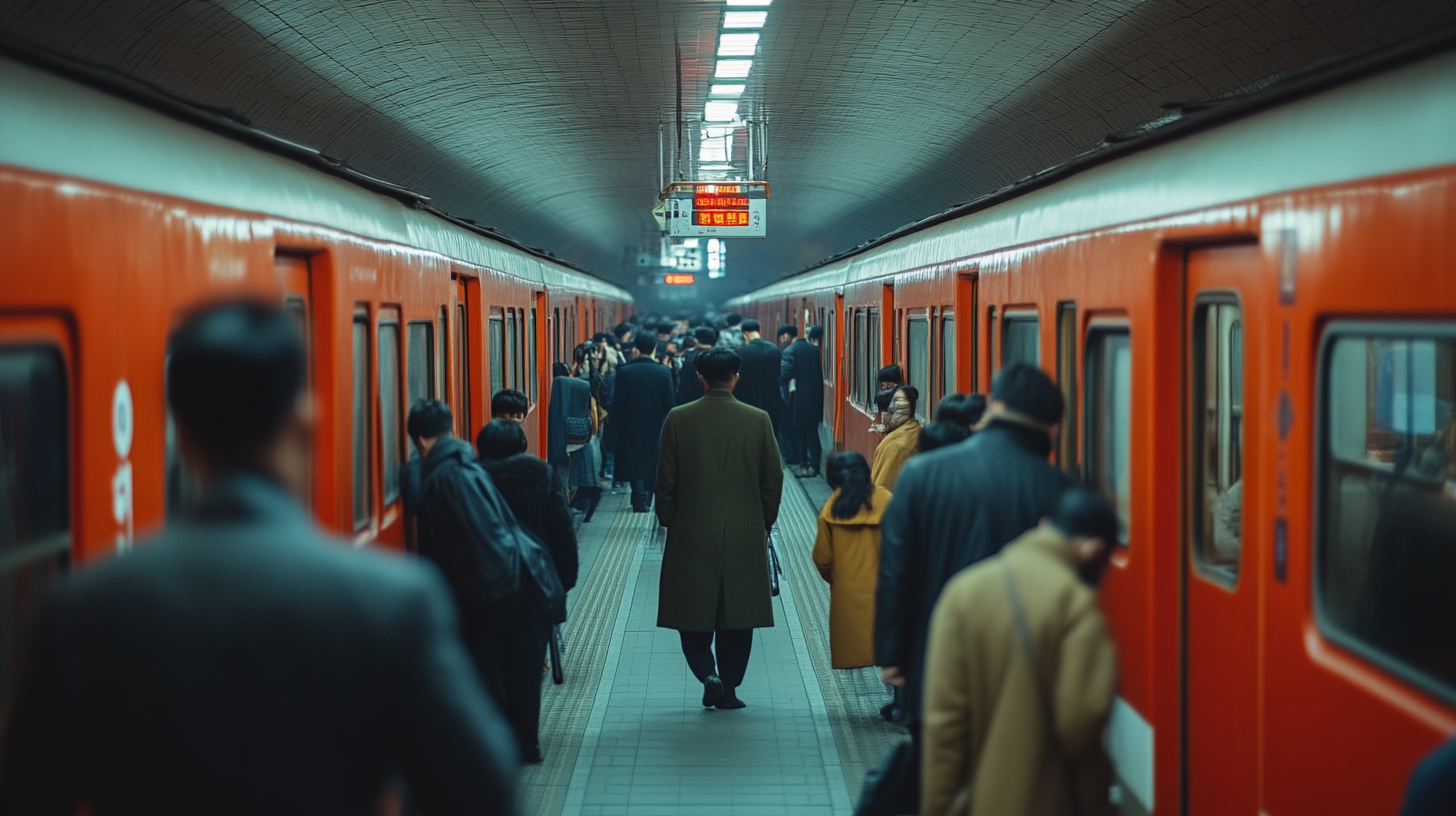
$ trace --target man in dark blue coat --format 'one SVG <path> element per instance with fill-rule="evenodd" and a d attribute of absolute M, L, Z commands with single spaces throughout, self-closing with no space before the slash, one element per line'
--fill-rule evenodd
<path fill-rule="evenodd" d="M 819 474 L 822 457 L 822 445 L 819 434 L 823 411 L 823 371 L 820 344 L 824 332 L 821 326 L 813 326 L 807 330 L 807 339 L 798 338 L 783 350 L 780 374 L 781 389 L 786 395 L 786 421 L 785 436 L 789 443 L 785 458 L 795 475 L 805 479 Z M 796 328 L 788 326 L 789 330 L 796 334 Z"/>
<path fill-rule="evenodd" d="M 208 307 L 173 334 L 166 386 L 188 468 L 203 482 L 202 494 L 165 532 L 128 555 L 85 569 L 61 584 L 41 610 L 4 737 L 0 813 L 70 814 L 85 806 L 93 813 L 362 813 L 379 811 L 394 773 L 402 773 L 416 804 L 427 813 L 512 813 L 516 755 L 505 723 L 481 688 L 456 632 L 455 612 L 444 584 L 432 567 L 327 537 L 310 521 L 296 496 L 307 492 L 312 410 L 304 391 L 306 363 L 292 319 L 272 305 L 242 303 Z"/>
<path fill-rule="evenodd" d="M 633 359 L 618 368 L 613 404 L 608 419 L 608 435 L 611 449 L 615 452 L 614 480 L 630 483 L 633 512 L 648 512 L 652 501 L 662 428 L 667 415 L 675 405 L 672 371 L 656 359 L 657 339 L 649 334 L 642 334 L 634 342 Z"/>
<path fill-rule="evenodd" d="M 760 336 L 760 322 L 750 319 L 742 322 L 744 344 L 737 348 L 741 360 L 740 379 L 734 393 L 739 401 L 765 411 L 770 416 L 777 438 L 782 438 L 782 430 L 784 411 L 779 382 L 782 354 L 778 346 Z"/>

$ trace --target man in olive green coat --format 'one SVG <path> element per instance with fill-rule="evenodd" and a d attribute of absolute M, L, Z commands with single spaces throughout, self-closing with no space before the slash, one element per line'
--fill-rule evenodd
<path fill-rule="evenodd" d="M 705 391 L 703 398 L 671 410 L 663 427 L 657 472 L 655 509 L 660 523 L 669 528 L 660 580 L 658 626 L 679 630 L 689 667 L 704 686 L 703 706 L 727 710 L 745 707 L 735 694 L 748 666 L 753 628 L 774 626 L 765 537 L 778 516 L 783 478 L 779 452 L 769 414 L 738 401 L 731 395 L 738 381 L 739 355 L 731 349 L 719 348 L 701 352 L 695 363 Z"/>

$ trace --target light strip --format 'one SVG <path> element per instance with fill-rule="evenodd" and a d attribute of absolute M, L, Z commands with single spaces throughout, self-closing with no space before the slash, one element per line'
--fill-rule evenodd
<path fill-rule="evenodd" d="M 760 34 L 754 33 L 722 33 L 719 41 L 718 56 L 752 56 L 757 49 Z"/>
<path fill-rule="evenodd" d="M 752 60 L 742 59 L 719 59 L 716 64 L 714 78 L 743 78 L 747 77 L 752 66 Z"/>

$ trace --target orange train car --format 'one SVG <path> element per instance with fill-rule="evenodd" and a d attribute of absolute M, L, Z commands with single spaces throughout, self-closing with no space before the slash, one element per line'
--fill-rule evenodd
<path fill-rule="evenodd" d="M 1120 652 L 1123 685 L 1106 735 L 1124 813 L 1272 816 L 1395 813 L 1413 764 L 1456 729 L 1456 142 L 1456 59 L 1447 40 L 1369 56 L 1182 116 L 979 203 L 966 206 L 736 300 L 732 307 L 770 323 L 820 324 L 826 328 L 825 423 L 836 447 L 873 455 L 871 392 L 879 365 L 899 362 L 922 393 L 922 420 L 947 392 L 988 391 L 992 375 L 1011 360 L 1037 363 L 1060 383 L 1069 407 L 1053 453 L 1056 463 L 1115 498 L 1127 532 L 1104 585 L 1102 601 Z"/>
<path fill-rule="evenodd" d="M 412 452 L 404 430 L 409 405 L 418 397 L 435 396 L 451 404 L 459 434 L 470 438 L 489 417 L 489 394 L 510 386 L 528 393 L 532 405 L 527 428 L 535 452 L 544 442 L 552 360 L 570 361 L 572 345 L 622 318 L 631 298 L 624 291 L 500 237 L 435 213 L 405 191 L 337 169 L 310 152 L 165 100 L 145 89 L 83 81 L 74 66 L 41 65 L 0 54 L 0 303 L 0 672 L 4 684 L 25 610 L 46 583 L 70 565 L 112 555 L 163 523 L 189 491 L 164 398 L 168 332 L 189 307 L 238 292 L 278 300 L 296 317 L 309 351 L 309 387 L 319 408 L 309 503 L 322 525 L 364 544 L 401 548 L 407 543 L 396 466 Z"/>

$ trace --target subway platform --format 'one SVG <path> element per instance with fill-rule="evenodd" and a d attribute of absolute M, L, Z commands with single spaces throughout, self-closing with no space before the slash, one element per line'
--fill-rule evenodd
<path fill-rule="evenodd" d="M 524 769 L 521 788 L 523 812 L 543 816 L 777 816 L 827 816 L 850 813 L 866 771 L 904 734 L 903 728 L 883 721 L 878 712 L 889 696 L 875 669 L 831 670 L 828 649 L 828 589 L 811 562 L 817 511 L 830 492 L 821 479 L 801 481 L 786 473 L 780 520 L 781 595 L 774 600 L 775 627 L 756 630 L 752 659 L 739 694 L 748 707 L 734 712 L 701 707 L 701 686 L 688 671 L 676 632 L 656 627 L 657 590 L 665 536 L 653 514 L 632 514 L 625 490 L 607 494 L 592 522 L 579 528 L 583 581 L 571 594 L 569 618 L 563 628 L 565 683 L 554 686 L 548 678 L 543 697 L 541 735 L 545 763 Z"/>

